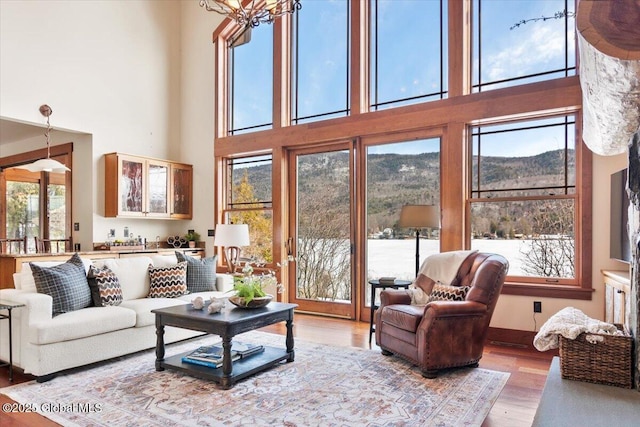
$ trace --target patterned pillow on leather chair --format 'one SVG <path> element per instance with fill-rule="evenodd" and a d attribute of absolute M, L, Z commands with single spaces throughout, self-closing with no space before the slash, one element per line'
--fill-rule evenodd
<path fill-rule="evenodd" d="M 436 301 L 464 301 L 469 290 L 471 286 L 455 286 L 445 285 L 440 283 L 436 283 L 433 287 L 430 294 L 429 298 L 429 302 Z"/>

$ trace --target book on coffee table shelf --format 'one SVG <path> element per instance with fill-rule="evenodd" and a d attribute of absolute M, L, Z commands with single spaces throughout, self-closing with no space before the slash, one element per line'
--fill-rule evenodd
<path fill-rule="evenodd" d="M 222 366 L 223 360 L 223 350 L 222 343 L 220 342 L 215 344 L 207 346 L 203 346 L 182 357 L 182 362 L 197 364 L 216 368 Z M 264 351 L 264 345 L 247 344 L 239 342 L 232 343 L 231 354 L 232 361 L 247 357 Z"/>
<path fill-rule="evenodd" d="M 379 283 L 385 285 L 394 285 L 395 283 L 395 277 L 380 277 L 379 279 Z"/>

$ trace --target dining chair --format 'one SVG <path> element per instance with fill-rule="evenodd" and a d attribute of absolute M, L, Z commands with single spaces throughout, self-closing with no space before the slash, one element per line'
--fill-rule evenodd
<path fill-rule="evenodd" d="M 64 239 L 45 239 L 34 236 L 35 242 L 36 253 L 51 253 L 70 252 L 72 247 L 72 242 L 71 237 Z"/>
<path fill-rule="evenodd" d="M 26 253 L 27 249 L 27 236 L 20 238 L 0 238 L 0 253 L 9 253 L 7 254 L 15 253 L 17 254 Z"/>

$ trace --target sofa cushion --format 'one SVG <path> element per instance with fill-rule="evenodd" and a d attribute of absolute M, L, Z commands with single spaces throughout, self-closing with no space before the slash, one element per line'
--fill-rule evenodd
<path fill-rule="evenodd" d="M 216 283 L 216 273 L 217 255 L 209 258 L 199 259 L 189 256 L 180 252 L 176 252 L 175 255 L 178 261 L 183 262 L 183 261 L 187 262 L 187 288 L 191 293 L 213 291 L 217 290 Z"/>
<path fill-rule="evenodd" d="M 384 319 L 385 323 L 400 329 L 415 333 L 416 330 L 422 319 L 424 312 L 424 306 L 409 305 L 401 304 L 396 304 L 383 307 L 380 319 Z"/>
<path fill-rule="evenodd" d="M 151 257 L 152 263 L 155 267 L 167 267 L 174 266 L 179 262 L 175 254 L 170 254 L 168 255 L 155 255 Z"/>
<path fill-rule="evenodd" d="M 117 276 L 121 286 L 123 295 L 123 300 L 128 300 L 141 298 L 145 298 L 149 292 L 149 280 L 148 267 L 151 262 L 151 258 L 144 256 L 137 256 L 128 258 L 112 258 L 101 260 L 96 260 L 94 263 L 95 266 L 100 267 L 106 266 Z"/>
<path fill-rule="evenodd" d="M 433 287 L 429 296 L 429 302 L 434 301 L 464 301 L 469 290 L 471 286 L 452 286 L 436 283 Z"/>
<path fill-rule="evenodd" d="M 187 262 L 180 262 L 176 265 L 171 267 L 155 267 L 150 263 L 148 268 L 150 279 L 150 286 L 148 298 L 171 298 L 180 296 L 188 293 L 186 281 L 187 269 Z"/>
<path fill-rule="evenodd" d="M 187 304 L 187 302 L 180 299 L 166 298 L 141 298 L 143 299 L 128 300 L 124 301 L 119 307 L 127 308 L 135 312 L 136 316 L 135 327 L 143 327 L 151 325 L 155 325 L 155 314 L 150 312 L 151 310 L 161 308 Z"/>
<path fill-rule="evenodd" d="M 113 306 L 117 306 L 123 301 L 122 290 L 118 278 L 108 267 L 104 267 L 101 269 L 92 266 L 87 277 L 92 297 L 93 305 L 97 307 Z"/>
<path fill-rule="evenodd" d="M 36 262 L 22 263 L 20 272 L 18 274 L 19 280 L 15 282 L 16 288 L 29 292 L 38 293 L 35 283 L 31 267 L 32 264 L 44 267 L 51 267 L 65 263 L 65 261 L 40 261 Z M 92 260 L 81 258 L 86 272 L 88 272 Z"/>
<path fill-rule="evenodd" d="M 37 291 L 51 296 L 53 300 L 52 307 L 52 314 L 55 316 L 59 314 L 77 310 L 87 307 L 91 305 L 91 294 L 88 283 L 84 265 L 77 252 L 66 262 L 56 266 L 48 267 L 44 267 L 33 264 L 30 265 L 35 282 Z"/>
<path fill-rule="evenodd" d="M 89 307 L 81 310 L 60 314 L 49 321 L 37 323 L 31 328 L 30 342 L 37 345 L 47 344 L 84 338 L 118 330 L 129 328 L 134 326 L 136 321 L 136 315 L 133 310 L 116 307 Z"/>

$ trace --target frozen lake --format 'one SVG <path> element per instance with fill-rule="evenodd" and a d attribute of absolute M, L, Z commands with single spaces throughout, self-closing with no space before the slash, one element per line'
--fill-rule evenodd
<path fill-rule="evenodd" d="M 416 243 L 415 239 L 400 240 L 370 239 L 368 243 L 368 278 L 387 276 L 410 280 L 415 279 L 415 255 Z M 520 249 L 528 240 L 497 240 L 473 239 L 471 248 L 484 252 L 498 253 L 506 257 L 510 263 L 509 275 L 523 275 L 521 268 L 522 264 Z M 426 240 L 420 239 L 420 265 L 428 255 L 439 253 L 439 240 Z"/>

